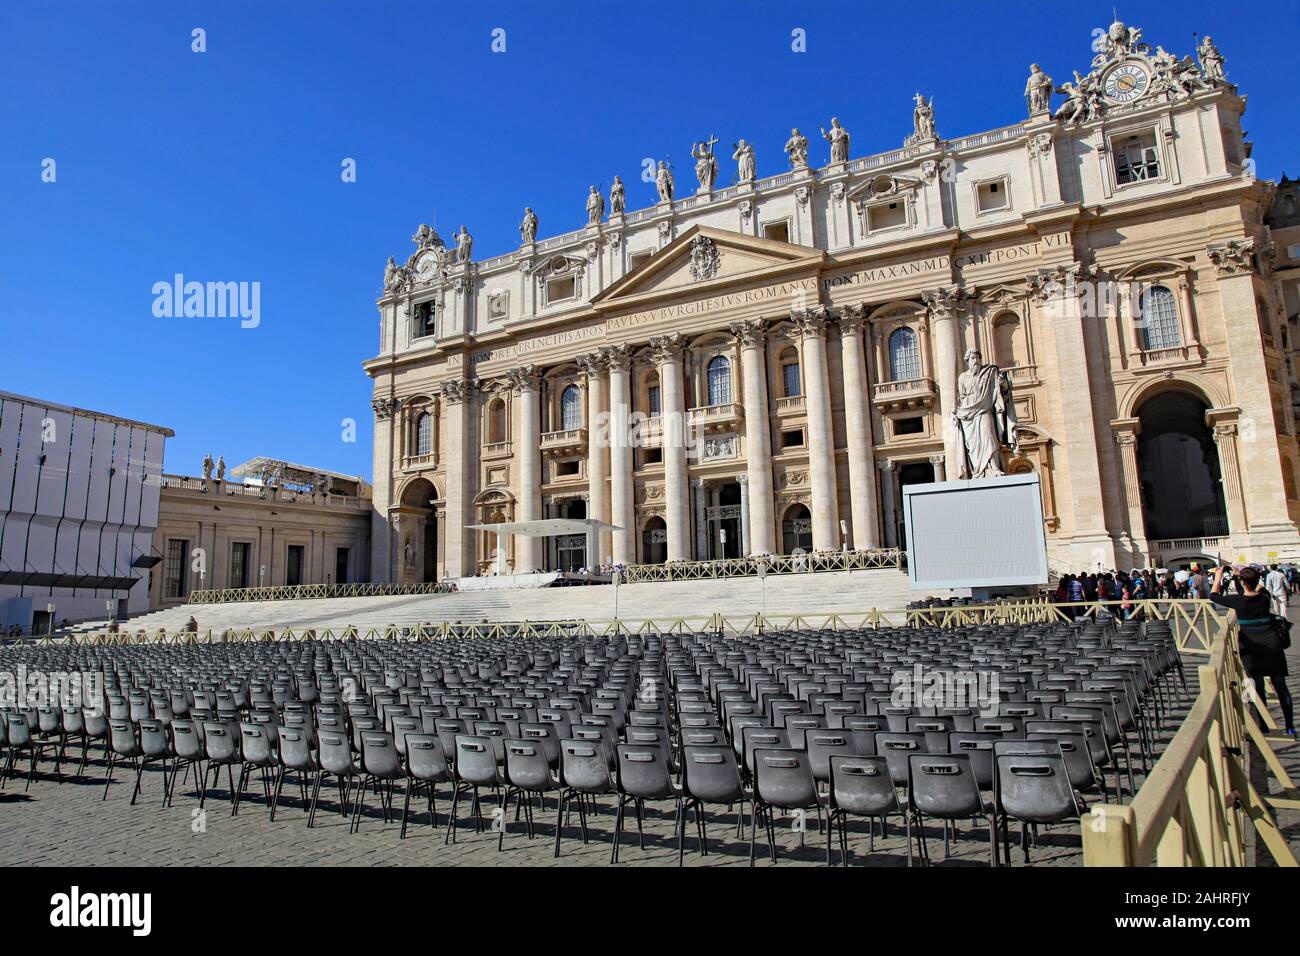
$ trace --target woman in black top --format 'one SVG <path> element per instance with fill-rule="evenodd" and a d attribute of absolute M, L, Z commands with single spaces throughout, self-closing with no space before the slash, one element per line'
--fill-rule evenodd
<path fill-rule="evenodd" d="M 1217 605 L 1232 609 L 1237 613 L 1239 628 L 1239 647 L 1243 665 L 1252 680 L 1261 703 L 1266 701 L 1264 677 L 1271 679 L 1284 715 L 1287 735 L 1294 735 L 1293 701 L 1286 685 L 1287 667 L 1282 639 L 1271 617 L 1269 595 L 1261 586 L 1258 570 L 1249 566 L 1242 568 L 1237 578 L 1244 592 L 1239 595 L 1226 595 L 1221 591 L 1225 566 L 1220 565 L 1216 570 L 1209 600 Z"/>

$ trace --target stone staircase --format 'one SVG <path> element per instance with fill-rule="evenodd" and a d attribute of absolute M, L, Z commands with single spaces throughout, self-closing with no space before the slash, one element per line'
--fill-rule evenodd
<path fill-rule="evenodd" d="M 122 625 L 125 630 L 180 632 L 193 614 L 201 631 L 324 628 L 338 630 L 352 625 L 362 629 L 449 622 L 550 621 L 580 619 L 596 622 L 618 619 L 629 622 L 680 618 L 701 619 L 713 614 L 739 619 L 756 615 L 859 613 L 874 609 L 897 610 L 928 594 L 908 591 L 906 573 L 891 569 L 864 570 L 613 585 L 412 595 L 184 605 L 139 616 Z"/>

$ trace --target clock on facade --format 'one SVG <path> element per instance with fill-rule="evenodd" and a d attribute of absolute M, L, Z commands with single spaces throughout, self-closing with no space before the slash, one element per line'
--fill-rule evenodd
<path fill-rule="evenodd" d="M 418 259 L 415 265 L 415 271 L 417 279 L 422 282 L 432 279 L 435 273 L 436 265 L 436 257 L 430 253 L 426 253 Z"/>
<path fill-rule="evenodd" d="M 1146 92 L 1150 84 L 1149 74 L 1143 67 L 1134 62 L 1125 62 L 1115 67 L 1103 77 L 1102 88 L 1107 98 L 1116 103 L 1128 103 L 1137 99 Z"/>

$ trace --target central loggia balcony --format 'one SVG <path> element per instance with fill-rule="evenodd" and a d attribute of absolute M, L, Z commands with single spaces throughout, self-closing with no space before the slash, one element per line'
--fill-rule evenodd
<path fill-rule="evenodd" d="M 894 409 L 905 409 L 931 407 L 937 399 L 937 389 L 934 381 L 928 378 L 916 378 L 905 380 L 879 383 L 873 386 L 873 403 L 879 407 Z"/>
<path fill-rule="evenodd" d="M 557 454 L 575 452 L 583 452 L 587 449 L 588 441 L 588 433 L 586 428 L 574 428 L 543 433 L 541 437 L 541 451 L 548 453 Z"/>

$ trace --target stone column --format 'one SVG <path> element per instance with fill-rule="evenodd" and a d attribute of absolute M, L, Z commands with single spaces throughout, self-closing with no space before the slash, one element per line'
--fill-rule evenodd
<path fill-rule="evenodd" d="M 577 360 L 587 375 L 587 408 L 586 421 L 588 446 L 587 465 L 589 496 L 588 518 L 610 522 L 610 507 L 609 469 L 606 456 L 609 434 L 608 419 L 606 413 L 608 386 L 607 368 L 603 356 L 597 352 L 579 356 Z M 588 567 L 597 568 L 610 553 L 610 537 L 608 532 L 600 532 L 591 537 L 597 551 L 588 555 Z"/>
<path fill-rule="evenodd" d="M 439 529 L 445 541 L 445 572 L 447 577 L 461 577 L 474 573 L 475 565 L 474 535 L 464 527 L 472 522 L 470 513 L 473 494 L 473 484 L 470 470 L 475 459 L 470 453 L 473 428 L 471 409 L 476 382 L 456 379 L 442 383 L 441 390 L 447 415 L 446 436 L 446 520 Z"/>
<path fill-rule="evenodd" d="M 684 337 L 680 332 L 650 339 L 652 354 L 657 365 L 660 379 L 662 404 L 661 412 L 665 492 L 665 521 L 667 529 L 667 561 L 688 560 L 690 553 L 690 523 L 687 448 L 687 427 L 683 380 L 683 361 Z"/>
<path fill-rule="evenodd" d="M 764 320 L 755 319 L 731 324 L 730 330 L 741 349 L 742 381 L 746 454 L 747 502 L 747 529 L 746 554 L 775 554 L 775 526 L 769 405 L 766 378 Z M 746 494 L 746 487 L 742 484 L 742 494 Z"/>
<path fill-rule="evenodd" d="M 1071 560 L 1074 567 L 1115 567 L 1117 563 L 1115 542 L 1108 531 L 1105 516 L 1092 387 L 1088 366 L 1088 348 L 1079 296 L 1083 289 L 1081 281 L 1090 278 L 1090 270 L 1077 263 L 1032 274 L 1028 279 L 1039 317 L 1039 327 L 1053 328 L 1058 368 L 1058 380 L 1069 385 L 1066 413 L 1062 417 L 1061 444 L 1064 450 L 1072 501 Z"/>
<path fill-rule="evenodd" d="M 933 467 L 936 482 L 941 482 L 946 480 L 946 469 L 945 456 L 941 454 L 929 456 L 929 460 Z"/>
<path fill-rule="evenodd" d="M 635 562 L 635 527 L 633 469 L 633 456 L 629 441 L 631 404 L 629 348 L 624 345 L 605 348 L 604 354 L 608 363 L 610 396 L 610 484 L 611 522 L 619 529 L 612 532 L 611 539 L 613 562 L 630 564 Z"/>
<path fill-rule="evenodd" d="M 510 370 L 507 375 L 518 397 L 518 421 L 516 434 L 519 466 L 519 504 L 517 516 L 520 521 L 538 520 L 542 517 L 541 504 L 542 475 L 540 453 L 540 375 L 534 367 L 526 366 Z M 543 539 L 521 536 L 515 540 L 519 573 L 528 573 L 540 570 L 543 565 L 541 551 Z"/>
<path fill-rule="evenodd" d="M 824 332 L 829 312 L 824 306 L 792 311 L 791 317 L 802 338 L 806 385 L 806 402 L 809 433 L 807 437 L 812 505 L 813 550 L 837 550 L 839 531 L 833 433 L 828 373 Z"/>
<path fill-rule="evenodd" d="M 894 461 L 886 459 L 876 463 L 881 475 L 881 493 L 884 499 L 885 546 L 891 548 L 898 548 L 894 482 L 895 478 Z"/>
<path fill-rule="evenodd" d="M 1128 418 L 1112 420 L 1111 425 L 1115 439 L 1120 451 L 1124 498 L 1130 536 L 1137 554 L 1135 564 L 1143 564 L 1150 551 L 1150 546 L 1147 538 L 1141 500 L 1140 469 L 1137 452 L 1137 443 L 1141 428 L 1140 418 Z"/>
<path fill-rule="evenodd" d="M 750 551 L 750 522 L 748 480 L 747 476 L 743 475 L 737 477 L 740 493 L 740 519 L 741 541 L 740 555 L 748 555 Z"/>
<path fill-rule="evenodd" d="M 958 311 L 968 299 L 967 293 L 958 286 L 924 290 L 923 298 L 928 308 L 933 334 L 933 372 L 939 395 L 940 417 L 945 459 L 949 466 L 946 470 L 956 477 L 960 475 L 960 446 L 956 439 L 952 417 L 957 401 L 958 364 Z"/>
<path fill-rule="evenodd" d="M 843 380 L 852 524 L 852 544 L 855 549 L 879 548 L 878 511 L 871 426 L 869 385 L 863 347 L 863 333 L 865 325 L 865 309 L 861 306 L 852 306 L 842 311 L 839 318 L 842 350 Z"/>
<path fill-rule="evenodd" d="M 696 477 L 692 481 L 694 500 L 695 522 L 695 556 L 697 560 L 707 560 L 709 555 L 708 524 L 706 514 L 706 502 L 707 491 L 703 479 Z"/>

